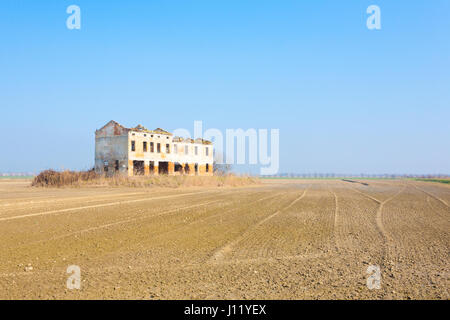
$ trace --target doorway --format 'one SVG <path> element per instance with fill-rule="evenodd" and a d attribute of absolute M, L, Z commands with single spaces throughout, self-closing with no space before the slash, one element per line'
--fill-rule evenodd
<path fill-rule="evenodd" d="M 145 171 L 144 166 L 144 161 L 140 161 L 134 160 L 133 163 L 133 175 L 144 175 Z"/>
<path fill-rule="evenodd" d="M 158 171 L 159 174 L 168 174 L 168 162 L 159 162 Z"/>

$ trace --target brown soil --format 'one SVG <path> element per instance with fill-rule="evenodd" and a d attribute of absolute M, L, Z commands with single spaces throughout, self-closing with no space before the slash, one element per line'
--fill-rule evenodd
<path fill-rule="evenodd" d="M 253 186 L 212 188 L 198 187 L 171 189 L 166 188 L 82 187 L 74 189 L 32 188 L 29 181 L 5 180 L 0 183 L 0 299 L 299 299 L 449 299 L 450 189 L 448 185 L 428 182 L 366 180 L 367 185 L 334 180 L 276 180 Z M 78 265 L 81 269 L 81 290 L 69 290 L 66 286 L 68 265 Z M 378 265 L 381 269 L 381 289 L 369 290 L 366 285 L 368 265 Z"/>

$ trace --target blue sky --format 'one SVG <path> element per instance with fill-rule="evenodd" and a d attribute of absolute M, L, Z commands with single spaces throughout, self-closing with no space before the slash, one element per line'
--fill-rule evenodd
<path fill-rule="evenodd" d="M 193 120 L 202 120 L 204 128 L 280 128 L 280 172 L 397 173 L 450 173 L 450 1 L 384 1 L 210 1 L 30 1 L 2 0 L 0 4 L 0 100 L 2 137 L 0 141 L 0 172 L 36 171 L 48 168 L 84 169 L 92 166 L 94 161 L 94 131 L 112 119 L 128 126 L 143 125 L 150 128 L 160 127 L 170 130 L 181 128 L 193 129 Z M 81 30 L 66 29 L 66 7 L 76 3 L 81 9 Z M 381 8 L 381 30 L 368 30 L 366 8 L 374 3 Z"/>

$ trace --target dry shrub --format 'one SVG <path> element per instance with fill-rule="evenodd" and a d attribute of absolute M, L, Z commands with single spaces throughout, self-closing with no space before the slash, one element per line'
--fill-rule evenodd
<path fill-rule="evenodd" d="M 68 170 L 60 172 L 52 170 L 45 170 L 35 177 L 32 182 L 32 186 L 51 187 L 59 187 L 66 186 L 79 185 L 84 182 L 94 181 L 100 177 L 94 170 L 75 172 L 77 171 L 68 171 Z"/>
<path fill-rule="evenodd" d="M 166 187 L 170 188 L 187 187 L 221 187 L 228 186 L 232 187 L 256 184 L 260 183 L 259 179 L 247 176 L 237 176 L 232 174 L 209 176 L 191 176 L 183 175 L 169 176 L 165 175 L 157 176 L 144 176 L 130 177 L 122 175 L 106 176 L 98 174 L 93 170 L 77 172 L 73 171 L 64 171 L 60 172 L 52 170 L 47 170 L 42 172 L 33 179 L 32 186 L 45 187 L 77 187 L 86 185 L 99 186 L 106 186 L 145 187 Z"/>

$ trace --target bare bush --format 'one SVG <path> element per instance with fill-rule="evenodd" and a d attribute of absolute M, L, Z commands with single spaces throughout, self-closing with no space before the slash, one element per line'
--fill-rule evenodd
<path fill-rule="evenodd" d="M 171 188 L 186 187 L 205 187 L 244 186 L 259 183 L 259 179 L 247 176 L 238 176 L 231 174 L 225 174 L 214 176 L 190 176 L 186 175 L 170 176 L 166 175 L 152 176 L 139 176 L 131 177 L 120 175 L 107 176 L 98 174 L 93 170 L 76 172 L 77 171 L 64 171 L 60 172 L 52 170 L 47 170 L 42 172 L 33 179 L 32 186 L 39 187 L 78 187 L 87 185 L 104 186 L 149 187 L 167 187 Z"/>
<path fill-rule="evenodd" d="M 218 163 L 215 161 L 214 160 L 213 166 L 213 170 L 215 175 L 227 175 L 231 174 L 232 168 L 233 167 L 229 164 L 223 163 Z"/>
<path fill-rule="evenodd" d="M 66 171 L 59 172 L 54 170 L 46 170 L 42 172 L 37 176 L 36 176 L 32 182 L 32 186 L 51 187 L 58 187 L 70 185 L 78 185 L 83 182 L 93 181 L 101 177 L 92 169 L 87 171 L 78 171 L 80 172 L 66 170 Z"/>

